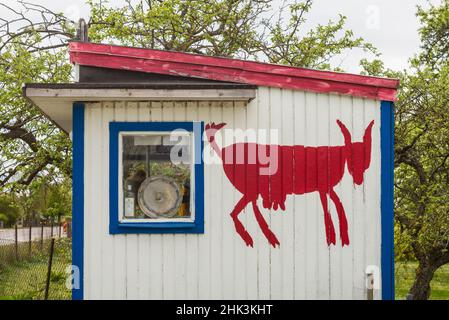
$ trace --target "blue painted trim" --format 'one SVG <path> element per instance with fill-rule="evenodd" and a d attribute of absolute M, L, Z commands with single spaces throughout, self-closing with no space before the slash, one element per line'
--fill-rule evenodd
<path fill-rule="evenodd" d="M 78 268 L 79 272 L 79 289 L 72 288 L 72 300 L 83 300 L 84 270 L 84 112 L 85 108 L 83 103 L 73 103 L 72 129 L 72 145 L 73 167 L 72 192 L 72 264 Z"/>
<path fill-rule="evenodd" d="M 109 197 L 110 201 L 110 213 L 109 234 L 116 234 L 171 233 L 204 233 L 204 166 L 202 157 L 203 153 L 204 143 L 202 138 L 204 130 L 204 123 L 182 122 L 110 122 L 109 125 L 110 146 L 109 144 L 110 170 Z M 196 147 L 195 154 L 200 161 L 195 164 L 195 201 L 195 222 L 166 222 L 162 223 L 156 222 L 132 222 L 120 223 L 118 218 L 119 206 L 119 147 L 119 133 L 126 131 L 172 131 L 178 129 L 183 129 L 193 133 Z"/>
<path fill-rule="evenodd" d="M 394 212 L 393 208 L 394 180 L 394 103 L 387 101 L 382 101 L 381 104 L 381 230 L 382 234 L 381 239 L 381 252 L 382 286 L 382 299 L 387 300 L 394 300 L 395 296 L 394 269 Z"/>

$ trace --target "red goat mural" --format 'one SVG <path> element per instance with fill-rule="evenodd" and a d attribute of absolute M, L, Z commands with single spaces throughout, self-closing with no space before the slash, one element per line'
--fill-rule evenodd
<path fill-rule="evenodd" d="M 334 188 L 342 179 L 346 165 L 356 185 L 362 185 L 364 178 L 364 172 L 369 168 L 371 159 L 371 133 L 374 120 L 368 125 L 365 131 L 362 142 L 352 142 L 351 134 L 341 120 L 336 120 L 344 138 L 345 146 L 306 146 L 300 145 L 288 146 L 272 144 L 268 145 L 253 143 L 236 143 L 220 149 L 215 140 L 215 133 L 225 126 L 225 123 L 218 124 L 212 123 L 206 125 L 206 135 L 211 146 L 222 160 L 225 174 L 236 189 L 243 194 L 231 213 L 236 231 L 245 242 L 247 246 L 253 247 L 253 239 L 238 218 L 239 214 L 251 202 L 255 217 L 263 233 L 271 245 L 275 247 L 280 244 L 276 236 L 270 229 L 257 204 L 258 196 L 262 197 L 264 208 L 278 210 L 278 208 L 285 210 L 285 202 L 287 195 L 300 195 L 318 191 L 324 213 L 324 221 L 327 245 L 336 244 L 334 225 L 329 211 L 327 199 L 328 195 L 335 205 L 339 222 L 340 239 L 342 246 L 349 245 L 348 225 L 344 208 Z M 264 159 L 267 155 L 278 164 L 271 169 Z"/>

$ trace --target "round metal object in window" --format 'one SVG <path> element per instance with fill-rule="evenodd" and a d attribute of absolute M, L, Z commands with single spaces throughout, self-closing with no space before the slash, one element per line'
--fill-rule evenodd
<path fill-rule="evenodd" d="M 178 212 L 182 199 L 182 197 L 179 188 L 174 180 L 165 176 L 152 176 L 144 180 L 141 184 L 138 191 L 138 204 L 144 214 L 151 218 L 170 218 L 175 216 Z"/>

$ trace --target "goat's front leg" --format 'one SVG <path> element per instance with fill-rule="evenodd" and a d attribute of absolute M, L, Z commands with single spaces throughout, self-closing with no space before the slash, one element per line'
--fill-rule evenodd
<path fill-rule="evenodd" d="M 339 220 L 340 239 L 341 239 L 342 246 L 349 245 L 350 241 L 349 240 L 348 229 L 348 225 L 344 208 L 338 196 L 332 188 L 330 191 L 330 197 L 334 203 L 336 207 Z"/>
<path fill-rule="evenodd" d="M 327 198 L 327 194 L 324 192 L 319 192 L 322 206 L 323 207 L 324 215 L 324 219 L 326 234 L 326 238 L 328 246 L 329 246 L 336 243 L 335 235 L 335 231 L 331 215 L 330 214 L 328 208 Z"/>
<path fill-rule="evenodd" d="M 253 241 L 251 237 L 243 225 L 238 218 L 238 216 L 249 202 L 250 202 L 247 198 L 246 196 L 243 196 L 236 205 L 234 209 L 230 214 L 234 222 L 235 228 L 237 232 L 245 242 L 247 246 L 249 246 L 253 247 Z"/>
<path fill-rule="evenodd" d="M 280 245 L 280 243 L 277 238 L 271 230 L 270 230 L 268 225 L 259 209 L 257 205 L 257 200 L 252 200 L 253 209 L 255 216 L 256 219 L 263 233 L 271 245 L 276 249 L 276 245 Z"/>

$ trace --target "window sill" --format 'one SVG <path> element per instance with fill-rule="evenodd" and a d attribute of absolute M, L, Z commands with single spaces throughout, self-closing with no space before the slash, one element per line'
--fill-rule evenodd
<path fill-rule="evenodd" d="M 178 233 L 193 234 L 200 234 L 204 233 L 204 226 L 201 224 L 193 222 L 141 222 L 137 223 L 129 222 L 123 222 L 116 225 L 110 225 L 109 234 L 159 234 L 170 233 L 174 234 Z"/>

